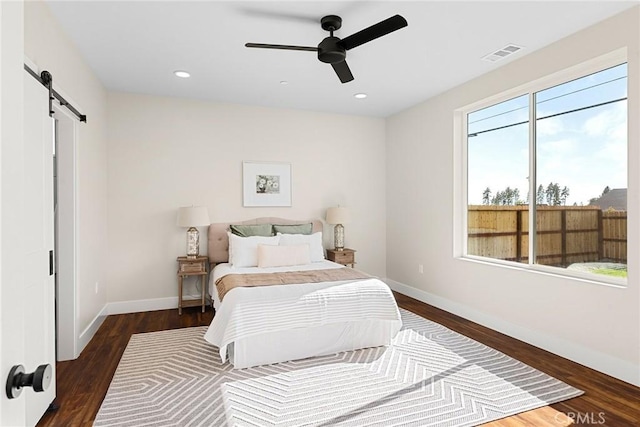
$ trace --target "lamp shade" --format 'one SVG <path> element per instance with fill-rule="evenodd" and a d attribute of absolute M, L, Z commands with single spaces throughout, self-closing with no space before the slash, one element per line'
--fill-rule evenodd
<path fill-rule="evenodd" d="M 349 212 L 347 208 L 338 206 L 339 207 L 332 207 L 327 209 L 326 218 L 327 223 L 332 224 L 345 224 L 350 222 L 350 217 Z"/>
<path fill-rule="evenodd" d="M 192 206 L 190 207 L 180 207 L 178 212 L 177 221 L 177 225 L 181 227 L 192 227 L 209 225 L 210 223 L 207 207 L 196 207 Z"/>

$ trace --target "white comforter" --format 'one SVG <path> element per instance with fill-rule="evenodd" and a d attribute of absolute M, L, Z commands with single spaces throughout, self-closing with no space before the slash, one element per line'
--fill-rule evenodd
<path fill-rule="evenodd" d="M 273 272 L 338 268 L 344 267 L 329 261 L 325 261 L 296 267 L 262 268 L 234 268 L 227 264 L 218 265 L 211 274 L 210 289 L 217 310 L 214 318 L 204 337 L 207 341 L 218 347 L 223 361 L 227 360 L 227 347 L 236 340 L 267 333 L 302 328 L 310 328 L 342 322 L 359 322 L 373 319 L 392 323 L 399 330 L 402 324 L 399 311 L 391 291 L 386 284 L 375 278 L 363 280 L 237 288 L 233 289 L 226 294 L 224 300 L 220 304 L 214 284 L 218 278 L 230 273 L 241 273 Z"/>

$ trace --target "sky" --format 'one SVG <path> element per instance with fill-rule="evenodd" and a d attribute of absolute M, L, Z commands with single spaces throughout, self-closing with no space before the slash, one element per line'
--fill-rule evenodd
<path fill-rule="evenodd" d="M 545 186 L 552 182 L 571 190 L 566 205 L 587 205 L 591 198 L 598 197 L 606 186 L 612 188 L 627 188 L 627 100 L 610 103 L 599 107 L 586 108 L 594 105 L 627 97 L 627 68 L 625 63 L 618 66 L 536 93 L 536 153 L 537 157 L 536 184 Z M 468 204 L 482 204 L 482 193 L 488 186 L 494 195 L 508 186 L 519 189 L 521 199 L 526 200 L 529 188 L 529 140 L 529 124 L 525 123 L 498 130 L 494 128 L 527 121 L 529 114 L 527 94 L 467 115 L 469 135 L 479 132 L 488 131 L 468 138 Z M 546 117 L 580 108 L 584 110 Z"/>

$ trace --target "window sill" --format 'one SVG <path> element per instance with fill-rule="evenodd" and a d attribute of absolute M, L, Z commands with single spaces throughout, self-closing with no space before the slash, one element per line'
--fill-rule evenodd
<path fill-rule="evenodd" d="M 567 272 L 567 270 L 556 267 L 551 267 L 540 265 L 535 265 L 523 264 L 509 261 L 497 260 L 469 255 L 455 257 L 455 259 L 467 262 L 516 270 L 523 271 L 530 273 L 577 281 L 579 282 L 622 289 L 627 289 L 627 279 L 608 277 L 605 281 L 599 278 L 595 279 L 593 274 L 576 271 Z"/>

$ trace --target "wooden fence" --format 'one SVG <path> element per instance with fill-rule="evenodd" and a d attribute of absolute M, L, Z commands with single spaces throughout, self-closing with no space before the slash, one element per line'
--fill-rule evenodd
<path fill-rule="evenodd" d="M 627 263 L 627 211 L 604 211 L 592 206 L 581 207 L 567 206 L 537 206 L 536 211 L 536 263 L 564 267 L 577 262 L 609 261 Z M 468 207 L 468 236 L 467 253 L 473 255 L 528 263 L 529 235 L 528 231 L 529 213 L 528 206 L 499 206 L 473 205 Z"/>

